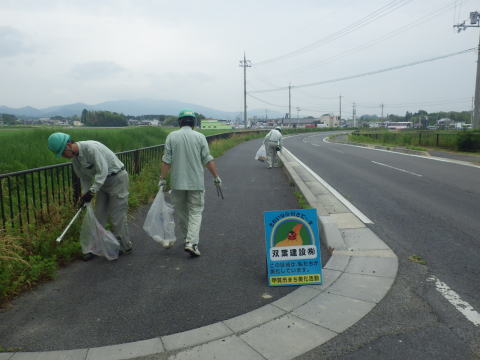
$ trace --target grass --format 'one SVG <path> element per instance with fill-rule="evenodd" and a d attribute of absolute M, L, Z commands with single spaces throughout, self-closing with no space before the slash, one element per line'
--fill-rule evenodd
<path fill-rule="evenodd" d="M 296 191 L 295 190 L 294 195 L 296 198 L 300 208 L 303 209 L 308 209 L 312 208 L 309 204 L 306 199 L 301 192 Z"/>
<path fill-rule="evenodd" d="M 476 152 L 480 151 L 480 133 L 473 131 L 437 131 L 433 132 L 429 131 L 398 131 L 372 130 L 368 132 L 364 131 L 349 134 L 349 141 L 353 143 L 374 144 L 393 147 L 398 146 L 424 151 L 428 148 L 446 150 Z"/>
<path fill-rule="evenodd" d="M 131 150 L 156 145 L 163 144 L 169 132 L 177 129 L 175 128 L 143 127 L 114 128 L 110 129 L 102 128 L 97 129 L 93 128 L 84 129 L 82 128 L 68 128 L 36 127 L 38 128 L 14 129 L 10 129 L 0 128 L 0 141 L 1 145 L 0 158 L 0 174 L 45 166 L 70 161 L 67 159 L 55 157 L 47 148 L 47 140 L 50 134 L 56 131 L 65 132 L 72 136 L 74 141 L 91 140 L 95 140 L 104 144 L 115 152 Z M 220 133 L 222 131 L 216 130 L 204 130 L 202 131 L 206 136 Z"/>

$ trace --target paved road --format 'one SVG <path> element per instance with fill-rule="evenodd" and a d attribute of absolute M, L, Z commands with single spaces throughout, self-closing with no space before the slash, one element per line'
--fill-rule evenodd
<path fill-rule="evenodd" d="M 408 156 L 337 144 L 328 144 L 322 141 L 324 135 L 298 135 L 285 141 L 286 147 L 350 201 L 375 223 L 370 228 L 393 249 L 399 258 L 400 264 L 399 273 L 396 283 L 382 303 L 357 324 L 328 343 L 298 359 L 333 358 L 356 359 L 399 359 L 412 358 L 435 359 L 467 359 L 480 357 L 480 327 L 472 324 L 443 297 L 427 279 L 432 275 L 448 285 L 476 310 L 480 311 L 480 271 L 478 265 L 480 257 L 479 235 L 480 231 L 480 169 Z M 426 267 L 407 260 L 412 255 L 420 256 L 427 261 Z"/>
<path fill-rule="evenodd" d="M 15 300 L 10 308 L 0 313 L 0 346 L 17 347 L 25 351 L 36 351 L 93 347 L 142 340 L 196 328 L 239 315 L 276 300 L 295 289 L 295 287 L 266 287 L 263 211 L 294 208 L 298 205 L 282 169 L 268 170 L 253 158 L 260 144 L 260 139 L 239 145 L 216 160 L 224 185 L 225 201 L 217 198 L 210 175 L 206 175 L 206 206 L 200 241 L 201 258 L 191 258 L 182 250 L 181 241 L 168 251 L 147 238 L 141 227 L 147 208 L 141 209 L 130 222 L 135 246 L 135 252 L 112 263 L 99 258 L 87 263 L 76 262 L 60 272 L 58 278 Z"/>

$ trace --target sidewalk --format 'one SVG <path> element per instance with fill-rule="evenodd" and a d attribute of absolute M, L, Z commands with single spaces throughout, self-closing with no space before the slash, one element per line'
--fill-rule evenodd
<path fill-rule="evenodd" d="M 366 315 L 385 295 L 393 284 L 397 272 L 398 262 L 394 253 L 352 213 L 341 203 L 306 169 L 286 150 L 281 156 L 285 171 L 310 204 L 317 209 L 321 225 L 321 238 L 334 252 L 324 268 L 324 284 L 320 286 L 302 286 L 279 299 L 245 314 L 188 331 L 125 344 L 75 350 L 32 353 L 0 353 L 0 360 L 9 359 L 73 359 L 155 359 L 292 359 L 326 342 L 345 330 Z M 260 141 L 251 141 L 250 147 L 255 150 Z M 278 168 L 261 176 L 272 176 Z"/>

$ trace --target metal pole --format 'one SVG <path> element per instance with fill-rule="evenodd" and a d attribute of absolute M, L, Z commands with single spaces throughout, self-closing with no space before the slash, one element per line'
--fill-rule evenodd
<path fill-rule="evenodd" d="M 244 51 L 244 56 L 243 60 L 240 60 L 240 67 L 243 67 L 244 71 L 244 122 L 245 130 L 247 127 L 247 109 L 246 94 L 247 96 L 246 87 L 246 69 L 247 67 L 251 67 L 250 60 L 248 60 L 247 61 L 246 56 Z"/>
<path fill-rule="evenodd" d="M 246 130 L 247 128 L 247 113 L 246 94 L 246 61 L 245 52 L 244 55 L 244 61 L 243 59 L 244 65 L 243 64 L 244 72 L 244 124 Z"/>
<path fill-rule="evenodd" d="M 339 98 L 339 125 L 341 125 L 342 109 L 342 97 L 340 93 Z"/>
<path fill-rule="evenodd" d="M 474 116 L 472 126 L 472 128 L 476 129 L 480 129 L 480 32 L 479 35 L 479 41 L 477 51 L 477 67 L 476 78 L 475 95 L 474 112 Z"/>
<path fill-rule="evenodd" d="M 291 118 L 291 83 L 290 83 L 288 88 L 289 90 L 289 110 L 288 114 L 290 120 Z"/>
<path fill-rule="evenodd" d="M 475 95 L 474 114 L 472 124 L 472 128 L 476 129 L 480 129 L 480 33 L 479 35 L 479 41 L 477 49 L 477 63 L 476 76 Z M 458 32 L 464 30 L 468 27 L 480 27 L 480 12 L 476 11 L 470 13 L 470 25 L 466 25 L 464 20 L 461 24 L 454 25 Z"/>

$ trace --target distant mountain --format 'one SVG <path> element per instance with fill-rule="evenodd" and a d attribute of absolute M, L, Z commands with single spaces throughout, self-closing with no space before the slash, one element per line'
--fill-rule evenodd
<path fill-rule="evenodd" d="M 210 108 L 200 105 L 171 100 L 136 99 L 138 100 L 127 100 L 109 101 L 94 105 L 79 103 L 56 106 L 41 109 L 37 109 L 32 107 L 14 108 L 10 108 L 5 106 L 0 106 L 0 113 L 6 113 L 21 117 L 34 117 L 67 116 L 80 115 L 83 109 L 101 111 L 101 110 L 121 113 L 134 116 L 143 115 L 154 114 L 177 115 L 180 110 L 184 108 L 189 108 L 208 117 L 229 120 L 234 120 L 242 117 L 241 111 L 237 112 L 228 112 Z M 265 110 L 261 109 L 253 109 L 248 112 L 249 117 L 257 116 L 259 118 L 265 118 Z M 282 117 L 283 113 L 268 111 L 268 117 Z"/>

